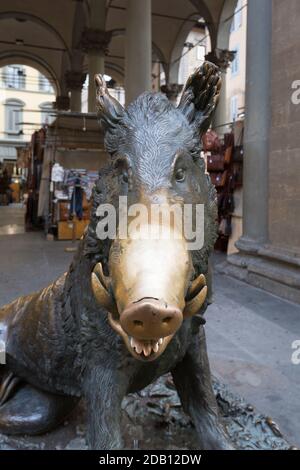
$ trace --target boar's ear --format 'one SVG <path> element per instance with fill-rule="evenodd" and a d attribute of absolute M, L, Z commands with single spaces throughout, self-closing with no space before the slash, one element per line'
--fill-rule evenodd
<path fill-rule="evenodd" d="M 192 123 L 199 129 L 200 137 L 206 132 L 209 126 L 220 95 L 221 83 L 219 68 L 215 65 L 209 62 L 204 62 L 188 79 L 184 88 L 178 107 L 192 125 Z"/>
<path fill-rule="evenodd" d="M 104 128 L 105 132 L 109 127 L 114 127 L 120 120 L 123 116 L 125 111 L 122 105 L 113 97 L 109 94 L 106 83 L 104 79 L 101 75 L 95 75 L 96 93 L 96 106 L 97 116 L 100 123 Z"/>

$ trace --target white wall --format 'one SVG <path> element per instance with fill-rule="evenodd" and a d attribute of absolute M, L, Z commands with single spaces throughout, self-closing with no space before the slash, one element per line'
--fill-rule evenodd
<path fill-rule="evenodd" d="M 18 66 L 23 71 L 24 77 L 17 73 L 13 74 L 12 70 L 6 67 L 0 68 L 0 145 L 8 142 L 26 142 L 30 140 L 33 132 L 40 128 L 45 117 L 42 113 L 41 106 L 46 103 L 50 104 L 55 101 L 55 94 L 50 82 L 46 90 L 41 89 L 40 73 L 32 67 L 26 66 Z M 23 131 L 23 136 L 16 133 L 8 133 L 7 110 L 7 100 L 17 100 L 23 104 L 22 109 L 22 121 L 24 124 L 20 127 Z"/>

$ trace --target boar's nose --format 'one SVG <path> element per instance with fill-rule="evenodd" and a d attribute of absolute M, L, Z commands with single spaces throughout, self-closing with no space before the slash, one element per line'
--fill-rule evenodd
<path fill-rule="evenodd" d="M 144 340 L 157 339 L 165 337 L 175 333 L 181 325 L 183 318 L 181 310 L 175 306 L 169 305 L 162 301 L 154 298 L 145 298 L 129 304 L 124 310 L 120 316 L 120 322 L 122 327 L 127 333 L 129 335 L 135 338 Z"/>

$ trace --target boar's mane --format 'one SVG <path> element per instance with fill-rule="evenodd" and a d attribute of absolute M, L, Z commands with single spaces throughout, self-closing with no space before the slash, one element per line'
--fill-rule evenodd
<path fill-rule="evenodd" d="M 141 95 L 132 103 L 128 107 L 116 125 L 109 127 L 105 135 L 105 148 L 111 154 L 117 152 L 121 145 L 126 143 L 129 134 L 138 133 L 142 135 L 145 130 L 152 133 L 155 139 L 162 141 L 167 133 L 167 139 L 180 139 L 188 151 L 196 156 L 200 154 L 200 146 L 199 131 L 196 125 L 189 124 L 183 113 L 178 109 L 161 93 L 154 93 L 146 92 Z"/>

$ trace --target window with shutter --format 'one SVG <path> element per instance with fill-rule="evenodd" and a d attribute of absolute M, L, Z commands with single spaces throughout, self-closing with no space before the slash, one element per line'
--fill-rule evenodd
<path fill-rule="evenodd" d="M 22 101 L 18 100 L 11 99 L 6 101 L 5 106 L 6 107 L 5 112 L 5 125 L 6 133 L 19 135 L 20 130 L 22 130 L 22 126 L 21 124 L 23 116 L 23 108 L 24 104 Z"/>

